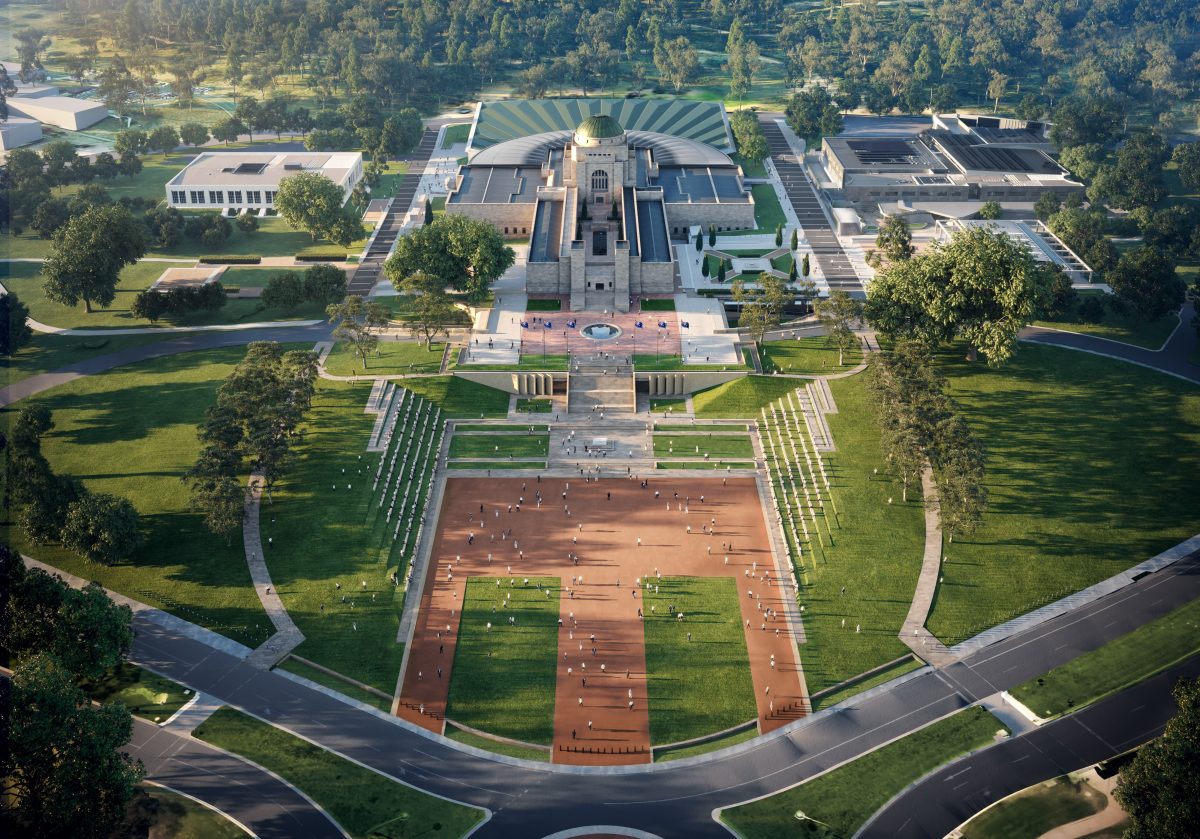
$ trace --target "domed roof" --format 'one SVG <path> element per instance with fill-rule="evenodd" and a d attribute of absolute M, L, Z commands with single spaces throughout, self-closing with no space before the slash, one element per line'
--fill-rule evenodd
<path fill-rule="evenodd" d="M 595 114 L 590 116 L 581 123 L 576 130 L 576 137 L 580 140 L 600 139 L 618 137 L 623 134 L 624 130 L 616 120 L 609 114 Z"/>

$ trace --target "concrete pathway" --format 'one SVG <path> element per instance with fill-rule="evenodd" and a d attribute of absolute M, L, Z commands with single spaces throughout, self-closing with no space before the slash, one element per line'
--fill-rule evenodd
<path fill-rule="evenodd" d="M 1027 342 L 1051 345 L 1116 359 L 1148 368 L 1200 385 L 1200 367 L 1190 360 L 1200 348 L 1200 338 L 1192 324 L 1196 312 L 1195 303 L 1189 302 L 1180 310 L 1180 324 L 1160 349 L 1152 350 L 1093 336 L 1038 326 L 1026 327 L 1020 334 L 1020 339 Z"/>
<path fill-rule="evenodd" d="M 940 508 L 931 467 L 925 466 L 921 473 L 921 486 L 924 499 L 925 541 L 922 567 L 914 596 L 898 637 L 921 659 L 936 666 L 944 666 L 956 660 L 947 647 L 924 627 L 939 583 L 943 540 L 939 517 Z"/>
<path fill-rule="evenodd" d="M 740 336 L 732 332 L 721 332 L 728 329 L 722 303 L 717 300 L 705 297 L 695 297 L 684 294 L 675 294 L 676 314 L 681 325 L 685 320 L 690 326 L 686 329 L 680 328 L 681 349 L 685 363 L 694 364 L 741 364 L 737 343 Z"/>
<path fill-rule="evenodd" d="M 182 736 L 190 736 L 193 731 L 221 707 L 225 704 L 215 697 L 201 693 L 194 693 L 190 701 L 185 705 L 169 719 L 161 724 L 162 728 Z"/>
<path fill-rule="evenodd" d="M 1128 819 L 1128 815 L 1115 798 L 1113 794 L 1119 780 L 1119 774 L 1106 779 L 1100 777 L 1093 768 L 1083 774 L 1083 782 L 1104 795 L 1106 799 L 1106 805 L 1104 809 L 1090 816 L 1062 825 L 1042 834 L 1038 839 L 1082 839 L 1104 830 L 1118 826 Z"/>
<path fill-rule="evenodd" d="M 268 669 L 276 664 L 306 639 L 291 619 L 270 576 L 260 532 L 260 510 L 264 479 L 260 471 L 250 475 L 244 508 L 243 529 L 244 550 L 255 590 L 276 631 L 274 635 L 252 653 L 248 660 L 251 664 Z"/>

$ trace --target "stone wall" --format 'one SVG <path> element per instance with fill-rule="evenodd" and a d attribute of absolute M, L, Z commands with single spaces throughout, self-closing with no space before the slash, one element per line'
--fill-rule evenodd
<path fill-rule="evenodd" d="M 491 222 L 502 234 L 513 235 L 528 235 L 532 231 L 536 206 L 536 202 L 527 202 L 523 203 L 489 203 L 485 204 L 463 203 L 446 204 L 446 212 Z"/>
<path fill-rule="evenodd" d="M 750 201 L 745 203 L 692 203 L 676 202 L 664 203 L 668 232 L 678 228 L 686 229 L 697 224 L 706 230 L 711 223 L 721 230 L 751 229 L 756 227 L 754 202 Z"/>

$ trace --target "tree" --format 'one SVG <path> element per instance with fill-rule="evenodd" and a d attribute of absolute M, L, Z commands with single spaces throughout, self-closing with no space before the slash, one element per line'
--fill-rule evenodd
<path fill-rule="evenodd" d="M 51 239 L 55 233 L 65 225 L 71 218 L 70 205 L 66 199 L 52 197 L 41 203 L 34 212 L 31 222 L 31 226 L 42 239 Z"/>
<path fill-rule="evenodd" d="M 798 136 L 814 140 L 823 135 L 828 136 L 839 133 L 841 129 L 841 119 L 840 112 L 827 89 L 820 85 L 811 85 L 789 97 L 785 113 L 787 124 Z"/>
<path fill-rule="evenodd" d="M 1176 145 L 1172 152 L 1171 159 L 1177 166 L 1180 179 L 1184 186 L 1192 190 L 1200 190 L 1200 141 Z"/>
<path fill-rule="evenodd" d="M 670 82 L 675 92 L 679 93 L 695 76 L 699 68 L 699 58 L 696 51 L 685 37 L 681 36 L 669 41 L 656 43 L 654 51 L 654 63 L 662 77 Z"/>
<path fill-rule="evenodd" d="M 362 360 L 364 371 L 367 366 L 367 357 L 377 349 L 379 339 L 377 332 L 388 325 L 390 317 L 388 310 L 380 303 L 367 301 L 355 294 L 345 298 L 342 302 L 329 305 L 326 310 L 328 322 L 335 324 L 334 337 L 349 344 Z"/>
<path fill-rule="evenodd" d="M 160 125 L 149 134 L 146 145 L 147 150 L 157 150 L 165 153 L 174 150 L 180 141 L 180 135 L 173 125 Z"/>
<path fill-rule="evenodd" d="M 179 135 L 183 144 L 197 147 L 205 143 L 210 139 L 209 131 L 206 125 L 193 122 L 189 122 L 181 125 L 179 129 Z"/>
<path fill-rule="evenodd" d="M 702 230 L 698 228 L 695 241 L 695 249 L 697 253 L 702 253 L 704 246 L 704 239 Z"/>
<path fill-rule="evenodd" d="M 303 282 L 304 298 L 309 301 L 324 306 L 340 302 L 346 295 L 347 283 L 346 272 L 332 265 L 323 263 L 312 266 L 305 271 Z"/>
<path fill-rule="evenodd" d="M 237 215 L 235 222 L 238 229 L 244 233 L 252 233 L 258 230 L 259 224 L 256 217 L 248 211 L 244 210 Z"/>
<path fill-rule="evenodd" d="M 908 260 L 912 255 L 913 251 L 911 231 L 907 222 L 901 215 L 889 215 L 880 224 L 875 243 L 876 247 L 889 263 L 893 263 Z"/>
<path fill-rule="evenodd" d="M 48 655 L 34 655 L 14 669 L 11 685 L 12 708 L 6 750 L 0 757 L 0 776 L 4 777 L 5 809 L 21 836 L 71 836 L 80 839 L 108 839 L 123 818 L 126 806 L 144 773 L 142 764 L 121 750 L 132 734 L 132 717 L 126 706 L 112 701 L 96 708 L 76 685 L 72 674 Z"/>
<path fill-rule="evenodd" d="M 281 179 L 275 201 L 275 208 L 290 226 L 309 232 L 314 241 L 319 238 L 328 238 L 332 240 L 343 221 L 343 210 L 344 196 L 342 188 L 327 177 L 315 172 L 302 172 Z M 360 232 L 362 224 L 356 220 Z"/>
<path fill-rule="evenodd" d="M 428 350 L 434 338 L 440 335 L 449 335 L 447 326 L 455 312 L 455 307 L 449 296 L 445 292 L 445 286 L 440 280 L 423 273 L 418 272 L 402 280 L 401 285 L 406 292 L 415 295 L 408 320 L 408 326 L 413 335 L 419 337 Z"/>
<path fill-rule="evenodd" d="M 759 343 L 767 331 L 778 326 L 782 319 L 785 308 L 794 298 L 782 279 L 765 273 L 758 276 L 758 289 L 752 289 L 739 279 L 733 284 L 733 299 L 742 304 L 738 322 L 739 328 L 748 329 L 754 341 Z"/>
<path fill-rule="evenodd" d="M 417 229 L 397 241 L 395 251 L 384 265 L 384 273 L 398 289 L 403 279 L 419 272 L 435 277 L 446 286 L 465 292 L 468 300 L 477 301 L 485 297 L 490 286 L 514 264 L 515 254 L 505 243 L 497 229 L 488 222 L 454 214 L 440 216 L 431 224 Z"/>
<path fill-rule="evenodd" d="M 844 364 L 844 352 L 859 341 L 852 326 L 863 318 L 863 307 L 861 302 L 856 300 L 844 291 L 833 290 L 827 299 L 818 301 L 816 308 L 818 318 L 827 331 L 827 340 L 838 348 L 839 356 L 839 366 Z"/>
<path fill-rule="evenodd" d="M 866 309 L 868 319 L 884 338 L 916 340 L 932 347 L 959 337 L 968 343 L 968 360 L 982 352 L 989 365 L 999 365 L 1012 356 L 1018 332 L 1046 307 L 1053 278 L 1052 270 L 1035 260 L 1029 251 L 1004 235 L 982 228 L 973 228 L 955 233 L 948 243 L 939 244 L 919 256 L 892 264 L 875 277 Z"/>
<path fill-rule="evenodd" d="M 0 328 L 0 351 L 0 355 L 11 357 L 18 351 L 29 344 L 32 337 L 32 329 L 28 324 L 29 312 L 28 308 L 13 291 L 9 291 L 0 296 Z"/>
<path fill-rule="evenodd" d="M 980 206 L 979 213 L 980 218 L 986 220 L 994 220 L 1000 218 L 1002 211 L 1000 204 L 995 201 L 987 201 Z"/>
<path fill-rule="evenodd" d="M 1048 191 L 1041 194 L 1034 205 L 1034 209 L 1035 215 L 1039 220 L 1046 221 L 1061 209 L 1061 200 L 1057 193 Z"/>
<path fill-rule="evenodd" d="M 213 138 L 228 144 L 236 141 L 243 134 L 248 133 L 248 128 L 241 120 L 236 117 L 228 117 L 219 121 L 213 125 L 211 131 Z"/>
<path fill-rule="evenodd" d="M 730 96 L 735 99 L 744 98 L 750 91 L 754 76 L 760 67 L 759 52 L 757 45 L 746 37 L 740 17 L 735 17 L 730 26 L 726 48 L 727 60 L 723 68 L 730 74 Z"/>
<path fill-rule="evenodd" d="M 137 155 L 146 152 L 149 148 L 149 138 L 146 133 L 135 129 L 125 129 L 120 131 L 115 135 L 113 148 L 121 157 L 128 154 Z"/>
<path fill-rule="evenodd" d="M 993 70 L 987 88 L 987 96 L 994 100 L 993 114 L 998 111 L 998 105 L 999 101 L 1005 94 L 1009 80 L 1009 77 L 997 71 Z"/>
<path fill-rule="evenodd" d="M 389 154 L 394 155 L 406 154 L 416 148 L 424 132 L 424 127 L 419 112 L 412 108 L 404 108 L 384 121 L 381 134 L 381 145 Z"/>
<path fill-rule="evenodd" d="M 734 112 L 729 119 L 739 155 L 748 162 L 759 163 L 769 155 L 769 150 L 760 124 L 753 111 L 740 110 Z"/>
<path fill-rule="evenodd" d="M 133 75 L 119 58 L 101 73 L 98 89 L 99 98 L 103 101 L 106 107 L 123 117 L 128 115 L 133 108 L 135 99 L 141 88 L 141 83 Z"/>
<path fill-rule="evenodd" d="M 139 529 L 137 511 L 128 500 L 107 494 L 89 493 L 68 507 L 62 537 L 63 545 L 91 561 L 107 565 L 129 558 L 142 544 L 143 539 Z"/>
<path fill-rule="evenodd" d="M 716 282 L 720 284 L 725 282 L 727 273 L 726 260 L 722 258 L 718 262 Z"/>
<path fill-rule="evenodd" d="M 151 243 L 161 248 L 171 248 L 179 243 L 184 233 L 185 221 L 183 215 L 178 209 L 162 205 L 147 211 L 143 219 Z"/>
<path fill-rule="evenodd" d="M 1200 679 L 1182 679 L 1174 686 L 1172 694 L 1180 710 L 1167 724 L 1162 736 L 1142 747 L 1131 762 L 1122 769 L 1115 793 L 1117 800 L 1129 815 L 1131 823 L 1124 834 L 1127 839 L 1185 839 L 1195 834 L 1195 825 L 1200 824 Z"/>
<path fill-rule="evenodd" d="M 1155 321 L 1183 305 L 1186 292 L 1186 285 L 1176 272 L 1174 260 L 1168 255 L 1156 248 L 1144 245 L 1133 249 L 1121 255 L 1115 268 L 1108 272 L 1106 278 L 1117 299 L 1131 308 L 1138 323 Z"/>
<path fill-rule="evenodd" d="M 783 241 L 783 223 L 776 224 L 775 235 L 775 244 L 776 248 L 782 247 Z"/>
<path fill-rule="evenodd" d="M 269 308 L 278 308 L 290 313 L 303 302 L 305 298 L 303 281 L 297 272 L 285 271 L 271 276 L 261 298 L 263 305 Z"/>
<path fill-rule="evenodd" d="M 790 242 L 790 249 L 794 254 L 798 249 L 798 228 L 793 228 L 791 233 Z"/>
<path fill-rule="evenodd" d="M 146 251 L 142 225 L 126 209 L 118 204 L 90 208 L 70 221 L 55 234 L 52 247 L 42 267 L 43 287 L 49 299 L 71 307 L 82 300 L 88 313 L 92 312 L 92 303 L 107 307 L 114 301 L 120 272 L 125 266 L 135 263 Z"/>
<path fill-rule="evenodd" d="M 703 256 L 701 262 L 701 272 L 702 276 L 706 278 L 710 276 L 709 260 L 707 256 Z"/>
<path fill-rule="evenodd" d="M 807 252 L 802 259 L 801 268 L 801 273 L 802 277 L 807 278 L 810 276 L 811 269 L 810 256 Z"/>
<path fill-rule="evenodd" d="M 1053 112 L 1050 139 L 1057 146 L 1063 149 L 1088 143 L 1106 144 L 1118 135 L 1124 122 L 1124 107 L 1113 97 L 1099 97 L 1077 96 L 1061 100 Z"/>

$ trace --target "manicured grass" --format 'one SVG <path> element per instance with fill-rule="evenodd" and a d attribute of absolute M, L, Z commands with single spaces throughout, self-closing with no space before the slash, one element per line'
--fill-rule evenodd
<path fill-rule="evenodd" d="M 416 837 L 438 831 L 447 836 L 462 836 L 484 816 L 481 811 L 428 795 L 349 761 L 299 738 L 229 708 L 221 708 L 195 730 L 197 738 L 247 758 L 273 771 L 306 794 L 325 810 L 355 839 L 375 839 L 379 837 Z"/>
<path fill-rule="evenodd" d="M 249 835 L 234 822 L 218 812 L 170 790 L 147 783 L 138 788 L 158 803 L 149 832 L 150 839 L 165 837 L 172 839 L 243 839 Z"/>
<path fill-rule="evenodd" d="M 515 433 L 526 434 L 531 430 L 543 433 L 548 431 L 549 426 L 544 424 L 481 424 L 457 423 L 455 427 L 456 432 L 462 433 L 471 432 L 496 433 Z"/>
<path fill-rule="evenodd" d="M 138 346 L 163 341 L 167 335 L 116 335 L 109 337 L 80 337 L 62 336 L 35 332 L 30 344 L 11 357 L 0 358 L 0 386 L 8 385 L 36 375 L 57 370 L 63 367 Z"/>
<path fill-rule="evenodd" d="M 877 810 L 907 785 L 940 766 L 968 752 L 989 744 L 1001 725 L 986 710 L 976 707 L 967 709 L 797 787 L 755 802 L 723 811 L 720 819 L 745 839 L 772 838 L 790 834 L 817 837 L 850 837 Z M 829 826 L 824 828 L 811 821 L 799 822 L 794 814 L 798 811 Z"/>
<path fill-rule="evenodd" d="M 773 268 L 784 273 L 789 272 L 795 260 L 793 253 L 788 253 L 770 260 Z"/>
<path fill-rule="evenodd" d="M 865 376 L 859 375 L 829 383 L 840 413 L 826 415 L 837 450 L 824 455 L 833 504 L 826 503 L 824 520 L 818 517 L 817 529 L 810 524 L 811 540 L 798 567 L 807 643 L 804 648 L 805 678 L 812 693 L 829 687 L 903 655 L 908 649 L 896 638 L 912 599 L 923 556 L 924 524 L 919 488 L 910 488 L 908 503 L 903 502 L 900 482 L 888 472 L 880 454 L 880 433 L 867 393 Z"/>
<path fill-rule="evenodd" d="M 740 364 L 701 364 L 685 363 L 681 356 L 674 354 L 665 354 L 659 355 L 648 353 L 633 355 L 633 362 L 638 372 L 659 371 L 736 371 L 744 369 Z"/>
<path fill-rule="evenodd" d="M 443 135 L 442 149 L 450 149 L 455 144 L 467 142 L 470 132 L 470 123 L 462 124 L 448 125 Z"/>
<path fill-rule="evenodd" d="M 643 312 L 671 312 L 676 311 L 675 299 L 671 298 L 659 299 L 650 298 L 640 300 L 640 307 Z"/>
<path fill-rule="evenodd" d="M 1163 344 L 1179 324 L 1179 317 L 1173 313 L 1148 323 L 1138 323 L 1132 314 L 1118 314 L 1106 308 L 1103 320 L 1099 323 L 1085 323 L 1079 316 L 1078 302 L 1060 317 L 1050 321 L 1037 321 L 1036 325 L 1085 334 L 1156 350 Z M 1093 295 L 1108 297 L 1101 292 L 1085 292 L 1079 296 L 1079 302 Z"/>
<path fill-rule="evenodd" d="M 505 392 L 453 376 L 437 376 L 409 379 L 400 382 L 401 386 L 433 402 L 441 408 L 446 418 L 503 417 L 507 415 L 509 396 Z"/>
<path fill-rule="evenodd" d="M 677 577 L 660 580 L 658 594 L 645 590 L 643 607 L 651 739 L 653 745 L 668 744 L 719 731 L 755 718 L 757 713 L 735 581 L 729 578 Z M 668 609 L 685 614 L 685 620 L 680 623 Z"/>
<path fill-rule="evenodd" d="M 693 395 L 694 414 L 699 418 L 757 418 L 762 408 L 797 387 L 797 381 L 754 375 L 749 376 L 701 391 Z"/>
<path fill-rule="evenodd" d="M 761 355 L 764 372 L 771 373 L 777 370 L 784 373 L 807 375 L 825 375 L 846 371 L 861 363 L 863 354 L 860 344 L 849 348 L 842 357 L 843 363 L 839 365 L 839 351 L 824 337 L 806 337 L 801 339 L 765 342 L 761 346 Z"/>
<path fill-rule="evenodd" d="M 234 286 L 245 288 L 266 287 L 270 279 L 276 275 L 290 271 L 302 274 L 308 268 L 303 265 L 290 268 L 286 267 L 259 267 L 229 266 L 221 275 L 220 280 L 225 287 Z"/>
<path fill-rule="evenodd" d="M 399 294 L 372 298 L 372 302 L 378 303 L 388 310 L 390 319 L 405 324 L 413 318 L 412 310 L 415 303 L 415 297 L 407 294 Z M 455 307 L 445 322 L 445 326 L 468 326 L 472 322 L 470 316 L 462 309 Z"/>
<path fill-rule="evenodd" d="M 748 730 L 718 738 L 718 739 L 690 747 L 665 751 L 656 751 L 654 755 L 654 763 L 667 762 L 695 756 L 726 748 L 759 737 L 757 727 L 753 727 Z"/>
<path fill-rule="evenodd" d="M 192 692 L 177 683 L 128 662 L 124 661 L 97 680 L 81 680 L 80 684 L 89 697 L 98 702 L 114 701 L 127 706 L 134 715 L 155 722 L 165 721 L 191 699 Z"/>
<path fill-rule="evenodd" d="M 188 490 L 180 480 L 200 452 L 195 430 L 221 383 L 245 353 L 244 347 L 238 347 L 170 356 L 120 367 L 100 375 L 85 377 L 38 395 L 35 400 L 51 410 L 55 427 L 43 437 L 42 449 L 55 472 L 80 478 L 88 489 L 128 498 L 139 511 L 146 544 L 127 562 L 112 566 L 95 565 L 58 546 L 31 544 L 11 521 L 4 523 L 10 544 L 33 557 L 214 630 L 253 647 L 262 643 L 273 631 L 253 589 L 238 534 L 228 543 L 205 530 L 202 514 L 190 510 Z"/>
<path fill-rule="evenodd" d="M 741 166 L 745 177 L 752 178 L 763 178 L 767 177 L 767 172 L 763 161 L 759 160 L 749 160 L 744 158 L 739 154 L 734 153 L 731 157 L 733 162 Z"/>
<path fill-rule="evenodd" d="M 755 469 L 757 465 L 753 462 L 747 462 L 716 460 L 710 461 L 684 461 L 658 460 L 656 469 L 692 469 L 715 470 L 742 469 Z"/>
<path fill-rule="evenodd" d="M 813 697 L 812 704 L 814 711 L 833 706 L 851 697 L 925 666 L 922 662 L 913 658 L 908 658 L 903 661 L 884 670 L 868 679 L 864 679 L 820 697 Z"/>
<path fill-rule="evenodd" d="M 1012 690 L 1012 695 L 1040 716 L 1051 717 L 1082 706 L 1143 680 L 1200 650 L 1200 601 L 1193 601 L 1097 649 L 1082 655 Z"/>
<path fill-rule="evenodd" d="M 962 829 L 962 839 L 1008 839 L 1020 836 L 1034 837 L 1042 835 L 1056 827 L 1093 815 L 1108 806 L 1104 795 L 1087 784 L 1064 776 L 1029 788 L 1003 801 L 972 819 Z"/>
<path fill-rule="evenodd" d="M 518 413 L 541 414 L 547 414 L 553 412 L 553 403 L 551 399 L 547 398 L 522 398 L 517 400 L 516 405 L 516 410 Z"/>
<path fill-rule="evenodd" d="M 548 371 L 553 372 L 566 371 L 568 367 L 568 356 L 564 354 L 557 354 L 549 353 L 544 356 L 540 353 L 527 353 L 521 355 L 518 363 L 509 365 L 476 364 L 469 361 L 461 362 L 452 359 L 448 369 L 461 369 L 465 371 Z"/>
<path fill-rule="evenodd" d="M 561 298 L 554 298 L 552 299 L 531 299 L 527 301 L 526 310 L 533 312 L 553 312 L 560 311 L 562 303 Z"/>
<path fill-rule="evenodd" d="M 420 373 L 438 373 L 445 348 L 443 343 L 434 343 L 427 349 L 423 343 L 400 341 L 380 341 L 375 353 L 368 355 L 365 370 L 362 360 L 351 346 L 339 341 L 327 357 L 325 363 L 326 371 L 332 374 L 345 376 Z"/>
<path fill-rule="evenodd" d="M 475 578 L 467 581 L 446 713 L 447 717 L 479 730 L 526 742 L 549 745 L 552 741 L 555 689 L 560 580 L 556 578 L 530 578 L 527 586 L 522 577 L 513 585 L 497 585 L 493 579 Z M 516 616 L 516 625 L 508 625 L 509 616 Z"/>
<path fill-rule="evenodd" d="M 548 450 L 548 435 L 531 435 L 527 436 L 511 435 L 455 434 L 450 445 L 449 458 L 486 458 L 501 459 L 505 457 L 546 457 Z"/>
<path fill-rule="evenodd" d="M 654 434 L 654 456 L 661 458 L 669 456 L 700 457 L 707 455 L 712 458 L 739 458 L 751 460 L 755 457 L 751 438 L 745 434 L 715 433 L 709 431 L 700 433 L 677 435 Z"/>
<path fill-rule="evenodd" d="M 675 409 L 684 410 L 686 406 L 687 398 L 682 396 L 677 397 L 651 397 L 649 401 L 651 411 L 666 411 Z"/>
<path fill-rule="evenodd" d="M 747 431 L 751 428 L 748 424 L 737 423 L 707 424 L 673 424 L 672 423 L 654 423 L 654 431 L 659 432 L 674 432 L 678 431 L 687 432 L 710 429 L 722 431 Z"/>
<path fill-rule="evenodd" d="M 364 690 L 352 683 L 332 676 L 289 657 L 276 667 L 277 670 L 283 670 L 317 683 L 358 701 L 376 708 L 385 712 L 390 712 L 391 701 Z"/>
<path fill-rule="evenodd" d="M 447 469 L 458 470 L 487 470 L 530 469 L 544 469 L 546 465 L 546 460 L 519 460 L 515 461 L 452 461 L 447 464 Z"/>
<path fill-rule="evenodd" d="M 771 184 L 756 184 L 750 187 L 755 204 L 755 220 L 758 226 L 757 232 L 773 233 L 779 224 L 787 225 L 786 217 L 774 189 Z"/>
<path fill-rule="evenodd" d="M 959 537 L 946 546 L 943 579 L 927 626 L 942 640 L 951 645 L 984 629 L 1111 576 L 1195 534 L 1200 527 L 1200 508 L 1194 502 L 1195 475 L 1200 473 L 1200 388 L 1137 366 L 1050 346 L 1021 345 L 1019 354 L 1001 369 L 963 362 L 958 347 L 944 353 L 938 363 L 972 428 L 986 445 L 989 506 L 982 529 L 972 537 Z"/>
<path fill-rule="evenodd" d="M 551 752 L 532 748 L 517 746 L 476 735 L 448 724 L 446 728 L 445 736 L 449 739 L 471 746 L 507 756 L 542 762 L 550 762 Z"/>
<path fill-rule="evenodd" d="M 292 464 L 273 492 L 273 501 L 264 500 L 260 521 L 264 543 L 268 538 L 267 559 L 276 590 L 306 639 L 295 653 L 385 692 L 393 692 L 404 648 L 395 642 L 403 592 L 389 581 L 392 571 L 403 577 L 407 569 L 408 543 L 395 537 L 397 517 L 386 520 L 388 503 L 380 507 L 381 500 L 393 498 L 394 490 L 385 490 L 384 478 L 376 491 L 371 486 L 382 454 L 365 452 L 376 415 L 363 412 L 372 385 L 320 380 Z M 392 445 L 410 453 L 414 469 L 423 450 L 410 437 L 417 429 L 398 423 Z M 423 494 L 424 477 L 407 485 Z M 413 539 L 416 525 L 399 529 Z"/>

